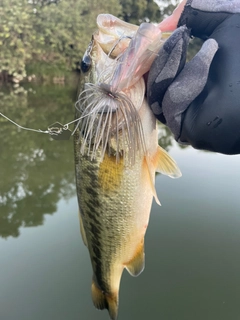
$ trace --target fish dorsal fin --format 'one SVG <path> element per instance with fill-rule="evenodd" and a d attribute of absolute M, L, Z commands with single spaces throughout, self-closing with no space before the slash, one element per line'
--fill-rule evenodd
<path fill-rule="evenodd" d="M 182 176 L 181 172 L 176 163 L 173 159 L 164 149 L 159 146 L 158 147 L 158 148 L 155 156 L 153 161 L 155 162 L 156 172 L 163 173 L 161 174 L 167 175 L 172 178 L 178 178 Z"/>
<path fill-rule="evenodd" d="M 114 294 L 110 293 L 106 293 L 101 290 L 96 284 L 94 280 L 92 280 L 92 285 L 91 289 L 92 295 L 92 299 L 95 307 L 100 310 L 107 309 L 109 313 L 109 315 L 112 320 L 116 320 L 117 319 L 118 309 L 118 293 Z"/>
<path fill-rule="evenodd" d="M 135 253 L 133 258 L 127 263 L 126 262 L 125 267 L 129 273 L 133 276 L 138 276 L 144 269 L 145 265 L 145 261 L 144 244 L 144 239 L 143 239 L 137 249 Z"/>
<path fill-rule="evenodd" d="M 80 227 L 80 231 L 82 238 L 83 241 L 85 245 L 86 246 L 88 247 L 86 235 L 83 224 L 81 214 L 79 210 L 79 215 Z"/>

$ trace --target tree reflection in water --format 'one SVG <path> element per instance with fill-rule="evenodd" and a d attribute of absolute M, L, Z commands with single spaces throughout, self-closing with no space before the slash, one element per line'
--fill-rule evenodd
<path fill-rule="evenodd" d="M 1 154 L 0 161 L 1 172 L 0 187 L 0 236 L 6 238 L 10 236 L 19 237 L 19 228 L 24 227 L 37 226 L 43 224 L 44 220 L 44 214 L 53 214 L 56 210 L 57 202 L 61 199 L 67 199 L 75 194 L 75 189 L 73 155 L 73 143 L 71 138 L 69 141 L 57 141 L 53 140 L 46 134 L 32 132 L 19 129 L 4 119 L 0 117 L 0 150 Z M 49 125 L 56 121 L 63 123 L 69 122 L 73 119 L 74 111 L 74 102 L 76 98 L 76 92 L 75 88 L 67 86 L 42 86 L 31 89 L 21 90 L 17 94 L 12 91 L 0 92 L 0 108 L 1 112 L 21 125 L 27 127 L 46 130 Z"/>

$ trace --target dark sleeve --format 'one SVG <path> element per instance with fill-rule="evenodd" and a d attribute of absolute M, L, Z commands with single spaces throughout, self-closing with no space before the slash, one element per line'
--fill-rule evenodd
<path fill-rule="evenodd" d="M 240 14 L 236 13 L 227 16 L 214 30 L 209 36 L 209 31 L 205 31 L 204 34 L 218 41 L 219 49 L 214 57 L 210 68 L 207 82 L 203 90 L 194 101 L 190 104 L 183 117 L 181 132 L 179 142 L 190 144 L 195 148 L 213 151 L 228 154 L 236 154 L 240 153 Z M 196 34 L 197 27 L 193 22 L 193 32 Z M 213 28 L 210 23 L 211 28 L 209 30 Z"/>
<path fill-rule="evenodd" d="M 214 31 L 222 22 L 233 14 L 240 10 L 240 9 L 233 8 L 232 1 L 225 1 L 223 5 L 219 4 L 219 1 L 214 0 L 212 1 L 206 0 L 198 1 L 188 0 L 185 6 L 178 23 L 178 27 L 184 25 L 191 29 L 191 33 L 193 36 L 198 37 L 204 40 L 208 38 Z"/>

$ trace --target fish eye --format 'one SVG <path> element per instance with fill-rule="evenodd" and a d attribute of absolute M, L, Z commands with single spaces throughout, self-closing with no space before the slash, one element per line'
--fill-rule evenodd
<path fill-rule="evenodd" d="M 90 55 L 84 55 L 81 62 L 80 67 L 82 72 L 84 73 L 88 72 L 90 68 L 92 63 L 92 59 L 91 59 Z"/>

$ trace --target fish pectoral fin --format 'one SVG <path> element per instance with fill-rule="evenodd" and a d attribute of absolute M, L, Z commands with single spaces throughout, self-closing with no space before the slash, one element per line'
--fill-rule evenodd
<path fill-rule="evenodd" d="M 182 176 L 181 172 L 176 163 L 173 159 L 164 149 L 159 146 L 158 147 L 155 157 L 154 162 L 156 162 L 155 166 L 156 168 L 156 172 L 163 173 L 161 174 L 167 175 L 172 178 L 178 178 Z"/>
<path fill-rule="evenodd" d="M 83 241 L 85 245 L 86 246 L 88 247 L 86 235 L 83 224 L 81 214 L 79 210 L 79 215 L 80 227 L 80 231 L 82 238 Z"/>
<path fill-rule="evenodd" d="M 92 285 L 91 290 L 93 303 L 96 308 L 101 310 L 106 309 L 108 310 L 110 318 L 113 320 L 115 320 L 117 319 L 118 309 L 118 293 L 116 294 L 112 294 L 103 292 L 96 284 L 94 280 L 92 280 Z"/>
<path fill-rule="evenodd" d="M 144 269 L 145 265 L 145 261 L 144 244 L 144 238 L 140 245 L 137 249 L 134 256 L 129 262 L 125 264 L 125 267 L 129 273 L 133 276 L 138 276 Z"/>

